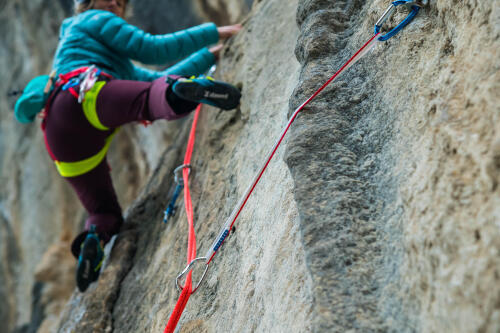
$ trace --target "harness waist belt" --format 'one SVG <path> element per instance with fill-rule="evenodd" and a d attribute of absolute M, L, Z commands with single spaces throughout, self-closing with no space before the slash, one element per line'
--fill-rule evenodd
<path fill-rule="evenodd" d="M 74 162 L 65 162 L 54 159 L 55 164 L 58 171 L 63 177 L 75 177 L 86 173 L 94 169 L 102 162 L 106 155 L 112 140 L 118 130 L 118 127 L 110 136 L 106 138 L 104 146 L 97 154 L 83 160 Z M 106 81 L 96 81 L 90 89 L 84 93 L 84 98 L 81 105 L 84 115 L 92 126 L 99 130 L 106 131 L 110 129 L 103 125 L 98 118 L 96 104 L 98 95 L 103 87 L 106 83 Z M 59 75 L 59 79 L 56 85 L 56 87 L 67 84 L 71 79 L 84 73 L 87 71 L 88 67 L 83 67 L 67 73 Z M 109 74 L 99 71 L 98 77 L 100 75 L 104 76 L 104 80 L 113 78 Z M 78 95 L 73 89 L 73 85 L 68 89 L 76 99 Z"/>

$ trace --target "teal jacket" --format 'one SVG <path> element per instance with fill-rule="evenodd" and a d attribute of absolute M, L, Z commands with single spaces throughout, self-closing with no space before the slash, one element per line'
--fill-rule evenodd
<path fill-rule="evenodd" d="M 213 54 L 209 52 L 206 46 L 216 43 L 219 37 L 215 24 L 211 23 L 205 24 L 171 34 L 159 35 L 152 35 L 137 28 L 109 11 L 95 10 L 89 10 L 83 13 L 64 20 L 61 28 L 59 44 L 54 59 L 53 68 L 57 74 L 63 74 L 84 66 L 95 64 L 99 68 L 117 79 L 147 81 L 152 81 L 162 76 L 173 74 L 187 76 L 203 74 L 215 61 Z M 30 123 L 46 104 L 48 94 L 44 94 L 44 89 L 49 79 L 48 75 L 43 75 L 35 78 L 28 83 L 22 95 L 17 101 L 15 107 L 15 115 L 17 120 L 23 123 Z M 183 58 L 189 56 L 175 65 L 163 71 L 155 71 L 133 65 L 132 59 L 149 65 L 164 65 Z"/>
<path fill-rule="evenodd" d="M 151 35 L 128 23 L 123 19 L 108 11 L 98 10 L 88 10 L 83 13 L 64 20 L 61 28 L 59 44 L 55 55 L 53 67 L 59 75 L 80 67 L 95 64 L 104 71 L 119 79 L 146 81 L 151 81 L 162 76 L 173 74 L 190 76 L 202 74 L 215 62 L 215 58 L 206 47 L 217 42 L 220 38 L 215 24 L 209 23 L 170 34 L 160 35 Z M 164 65 L 183 58 L 192 55 L 164 71 L 155 71 L 135 66 L 131 60 L 150 65 Z"/>

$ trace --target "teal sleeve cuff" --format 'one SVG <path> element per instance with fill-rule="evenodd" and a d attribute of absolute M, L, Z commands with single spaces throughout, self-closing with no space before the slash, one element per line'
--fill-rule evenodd
<path fill-rule="evenodd" d="M 134 75 L 133 80 L 150 82 L 164 75 L 160 72 L 152 70 L 145 68 L 134 66 Z"/>
<path fill-rule="evenodd" d="M 207 44 L 209 45 L 217 43 L 219 40 L 219 35 L 216 24 L 211 22 L 210 23 L 206 23 L 193 28 L 195 28 L 199 27 L 199 28 L 204 30 L 205 31 L 201 34 L 205 36 L 206 36 L 208 42 Z"/>
<path fill-rule="evenodd" d="M 167 69 L 163 73 L 163 75 L 172 75 L 170 74 L 185 76 L 200 75 L 206 72 L 215 62 L 215 57 L 207 48 L 203 48 L 203 49 L 195 53 L 173 66 Z"/>

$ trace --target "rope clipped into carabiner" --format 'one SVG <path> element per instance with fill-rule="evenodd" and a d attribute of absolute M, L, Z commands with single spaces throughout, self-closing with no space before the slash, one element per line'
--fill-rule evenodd
<path fill-rule="evenodd" d="M 165 328 L 164 333 L 173 333 L 191 294 L 195 292 L 204 278 L 207 271 L 207 268 L 202 277 L 193 290 L 192 285 L 192 273 L 191 266 L 198 261 L 196 258 L 196 242 L 194 226 L 194 215 L 189 185 L 189 176 L 191 169 L 191 159 L 195 141 L 197 124 L 202 105 L 200 104 L 196 108 L 186 150 L 183 164 L 174 170 L 175 180 L 178 185 L 182 184 L 184 188 L 184 200 L 189 229 L 188 237 L 187 260 L 187 268 L 177 277 L 176 282 L 177 287 L 181 289 L 181 293 L 174 309 Z M 211 77 L 217 68 L 214 64 L 209 70 L 207 75 Z M 179 281 L 187 272 L 186 280 L 184 286 L 180 286 Z M 177 173 L 182 169 L 182 179 L 179 178 Z"/>
<path fill-rule="evenodd" d="M 184 196 L 185 208 L 189 226 L 187 259 L 188 267 L 196 256 L 196 243 L 194 227 L 194 213 L 190 193 L 188 180 L 190 171 L 190 163 L 194 145 L 196 128 L 201 108 L 201 103 L 196 109 L 194 116 L 187 147 L 183 164 L 175 170 L 181 169 L 183 174 Z M 192 271 L 190 270 L 187 275 L 185 284 L 183 288 L 180 296 L 165 328 L 164 333 L 173 333 L 192 292 Z"/>

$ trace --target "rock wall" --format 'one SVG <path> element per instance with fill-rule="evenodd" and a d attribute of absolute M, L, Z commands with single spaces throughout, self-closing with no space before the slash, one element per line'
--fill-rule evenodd
<path fill-rule="evenodd" d="M 292 172 L 308 266 L 312 274 L 316 316 L 313 321 L 314 332 L 370 332 L 375 331 L 408 332 L 493 332 L 500 330 L 499 229 L 500 198 L 498 185 L 499 173 L 500 88 L 499 53 L 500 12 L 493 2 L 461 1 L 431 1 L 430 7 L 423 10 L 409 27 L 387 43 L 383 43 L 330 86 L 299 118 L 292 129 L 286 160 Z M 300 82 L 291 101 L 292 110 L 316 89 L 369 38 L 373 24 L 389 4 L 385 1 L 342 1 L 302 0 L 296 17 L 301 31 L 295 52 L 302 65 Z M 401 20 L 406 13 L 400 12 L 391 23 Z"/>
<path fill-rule="evenodd" d="M 19 332 L 34 331 L 43 319 L 42 284 L 36 282 L 34 277 L 37 265 L 50 244 L 67 241 L 82 217 L 82 212 L 73 193 L 60 182 L 45 151 L 42 138 L 37 124 L 24 126 L 15 122 L 12 110 L 15 100 L 6 96 L 8 91 L 22 88 L 31 75 L 49 71 L 51 55 L 56 45 L 59 23 L 67 13 L 67 8 L 57 1 L 47 3 L 40 1 L 0 1 L 0 23 L 2 34 L 0 50 L 0 94 L 0 163 L 1 167 L 0 184 L 0 300 L 0 319 L 2 332 L 12 332 L 16 326 Z"/>
<path fill-rule="evenodd" d="M 130 21 L 135 24 L 152 33 L 166 33 L 187 28 L 205 21 L 210 21 L 220 25 L 234 24 L 242 21 L 250 10 L 253 0 L 239 0 L 235 1 L 227 0 L 189 0 L 191 1 L 179 0 L 157 1 L 151 0 L 131 0 Z"/>
<path fill-rule="evenodd" d="M 206 107 L 201 115 L 192 163 L 191 190 L 195 212 L 198 255 L 205 253 L 227 217 L 251 181 L 279 132 L 287 122 L 288 100 L 298 80 L 299 66 L 292 51 L 298 34 L 295 22 L 297 3 L 272 0 L 255 4 L 250 19 L 246 21 L 244 29 L 225 49 L 216 77 L 232 82 L 243 89 L 241 108 L 226 112 Z M 191 298 L 179 324 L 180 332 L 236 332 L 311 331 L 311 281 L 304 262 L 304 251 L 300 237 L 298 214 L 292 191 L 293 183 L 281 150 L 239 219 L 234 233 L 215 259 L 205 283 Z M 98 282 L 84 294 L 74 293 L 64 314 L 59 332 L 138 332 L 155 332 L 163 330 L 178 298 L 174 280 L 186 264 L 187 229 L 186 216 L 181 204 L 179 214 L 165 225 L 161 222 L 165 206 L 174 189 L 172 170 L 182 163 L 183 150 L 169 150 L 140 197 L 128 211 L 126 227 L 117 238 L 109 264 Z M 177 142 L 184 146 L 189 128 L 185 127 Z"/>
<path fill-rule="evenodd" d="M 45 149 L 38 121 L 25 126 L 16 122 L 13 115 L 14 97 L 7 97 L 8 92 L 21 89 L 35 75 L 49 73 L 51 66 L 51 59 L 56 48 L 60 22 L 72 13 L 73 0 L 47 1 L 36 0 L 32 1 L 0 1 L 0 26 L 4 36 L 0 40 L 0 116 L 0 283 L 0 310 L 1 332 L 52 332 L 57 329 L 59 314 L 74 290 L 74 260 L 68 250 L 71 239 L 81 230 L 86 215 L 71 189 L 57 174 Z M 167 150 L 181 149 L 181 145 L 175 147 L 175 140 L 181 132 L 182 127 L 177 123 L 162 123 L 145 128 L 134 126 L 124 128 L 114 142 L 108 157 L 113 169 L 112 174 L 122 206 L 126 208 L 133 202 L 144 186 Z M 130 21 L 153 32 L 172 32 L 211 19 L 198 13 L 195 2 L 164 1 L 141 1 L 140 6 L 131 0 L 132 10 L 137 12 Z M 240 8 L 233 3 L 232 8 L 239 12 L 233 16 L 240 18 L 248 4 L 241 2 Z M 151 23 L 150 17 L 162 17 L 163 19 Z M 169 8 L 167 12 L 158 11 L 159 7 Z M 169 13 L 166 21 L 160 13 Z"/>
<path fill-rule="evenodd" d="M 236 225 L 236 229 L 217 256 L 201 289 L 191 298 L 179 324 L 179 332 L 498 332 L 500 328 L 500 121 L 500 78 L 499 63 L 500 9 L 491 2 L 441 0 L 422 10 L 410 26 L 388 42 L 382 43 L 335 81 L 300 114 Z M 128 126 L 115 141 L 110 157 L 115 183 L 126 214 L 126 224 L 115 242 L 100 279 L 84 295 L 74 290 L 72 258 L 66 248 L 85 217 L 74 195 L 53 171 L 36 125 L 16 125 L 6 100 L 1 100 L 0 160 L 2 167 L 0 194 L 0 296 L 7 303 L 0 305 L 0 321 L 9 323 L 6 332 L 162 332 L 178 296 L 173 281 L 185 264 L 187 237 L 186 215 L 182 209 L 166 226 L 162 223 L 163 211 L 174 190 L 172 170 L 182 162 L 190 121 L 157 122 L 151 127 Z M 372 34 L 373 24 L 389 5 L 387 1 L 256 0 L 241 32 L 226 45 L 216 76 L 242 87 L 243 96 L 240 108 L 228 112 L 206 107 L 201 115 L 193 161 L 191 180 L 199 254 L 203 255 L 262 162 L 293 110 L 326 81 Z M 55 44 L 54 33 L 69 7 L 58 1 L 45 8 L 38 1 L 0 3 L 1 24 L 10 32 L 1 51 L 2 91 L 25 82 L 35 72 L 44 72 Z M 232 1 L 199 0 L 192 2 L 134 2 L 134 22 L 152 31 L 163 32 L 172 7 L 196 14 L 181 17 L 180 26 L 212 14 L 213 20 L 240 20 L 250 3 L 244 0 L 236 10 Z M 393 25 L 407 14 L 402 9 L 387 24 Z"/>

